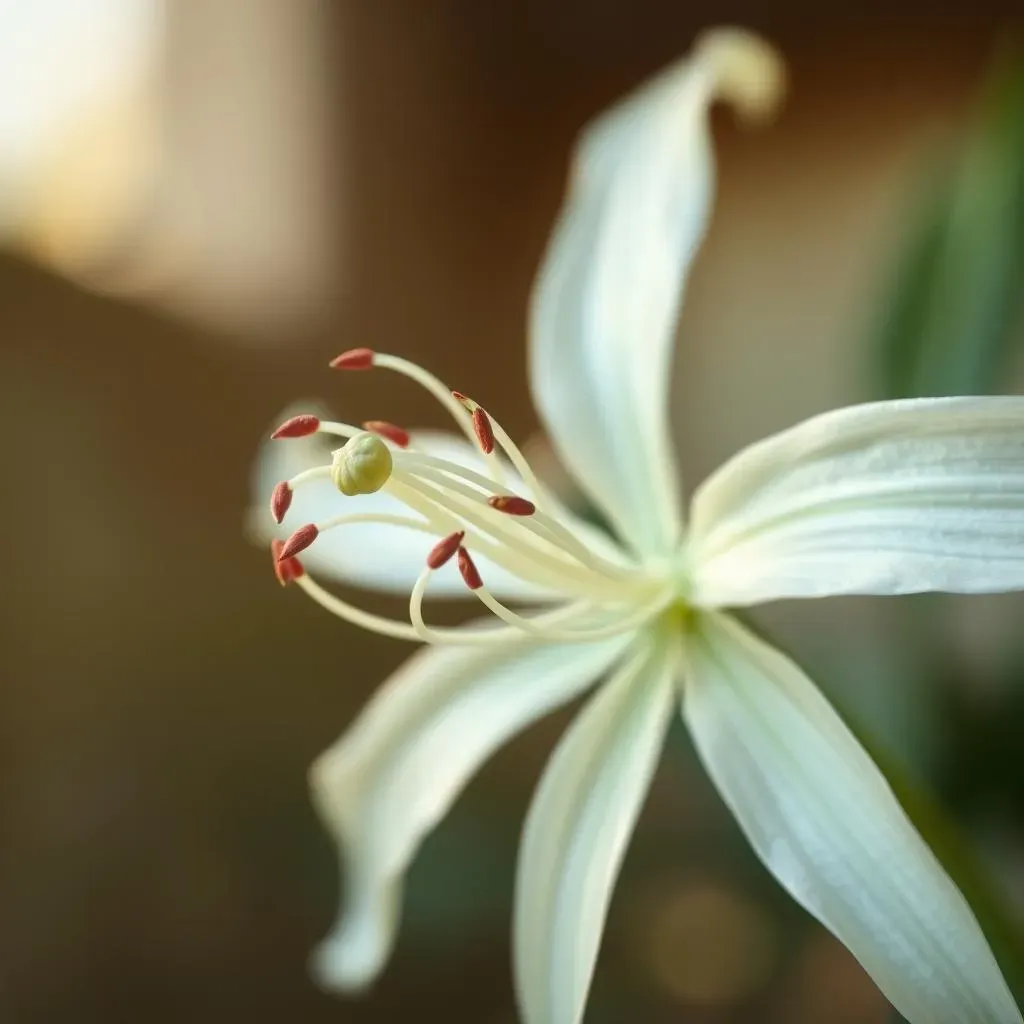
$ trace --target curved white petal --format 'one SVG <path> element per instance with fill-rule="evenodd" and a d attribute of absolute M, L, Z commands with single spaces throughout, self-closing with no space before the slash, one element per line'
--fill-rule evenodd
<path fill-rule="evenodd" d="M 659 754 L 675 700 L 673 663 L 665 650 L 652 653 L 645 644 L 596 695 L 569 728 L 548 764 L 525 823 L 517 874 L 514 925 L 514 958 L 518 999 L 525 1024 L 577 1024 L 582 1016 L 614 883 Z"/>
<path fill-rule="evenodd" d="M 595 502 L 610 516 L 620 535 L 642 553 L 669 551 L 678 539 L 682 523 L 677 476 L 668 423 L 668 389 L 675 322 L 688 266 L 703 236 L 709 214 L 713 174 L 707 118 L 709 103 L 721 95 L 752 114 L 770 108 L 779 90 L 782 69 L 773 51 L 757 37 L 738 30 L 719 30 L 706 36 L 690 57 L 673 66 L 592 123 L 578 141 L 567 200 L 537 280 L 531 310 L 530 380 L 535 400 L 560 458 Z"/>
<path fill-rule="evenodd" d="M 816 687 L 795 664 L 724 615 L 702 615 L 691 638 L 687 637 L 684 715 L 703 763 L 761 859 L 791 895 L 846 945 L 909 1024 L 1020 1024 L 1021 1018 L 970 908 L 903 812 L 880 772 Z"/>
<path fill-rule="evenodd" d="M 250 516 L 252 530 L 261 541 L 286 536 L 303 524 L 347 513 L 415 515 L 397 500 L 384 492 L 344 498 L 329 479 L 315 480 L 296 488 L 291 506 L 281 526 L 274 524 L 266 505 L 275 484 L 313 466 L 330 463 L 330 450 L 341 446 L 343 439 L 317 435 L 307 438 L 264 442 L 253 473 L 253 509 Z M 303 565 L 314 575 L 324 576 L 350 584 L 408 596 L 422 570 L 427 554 L 438 538 L 395 525 L 355 524 L 326 531 L 302 555 Z M 414 444 L 426 454 L 451 460 L 480 472 L 486 471 L 480 456 L 463 438 L 445 432 L 415 431 Z M 550 593 L 525 582 L 481 556 L 474 556 L 490 590 L 501 598 L 536 601 L 550 599 Z M 453 560 L 432 576 L 429 596 L 464 598 L 470 596 Z M 526 485 L 507 470 L 510 490 L 526 494 Z M 300 411 L 317 413 L 307 403 Z"/>
<path fill-rule="evenodd" d="M 692 600 L 703 606 L 745 605 L 780 598 L 851 594 L 897 594 L 931 590 L 970 593 L 1024 589 L 1024 397 L 909 399 L 866 404 L 823 414 L 743 450 L 708 479 L 693 496 L 691 543 Z"/>
<path fill-rule="evenodd" d="M 493 649 L 427 647 L 416 654 L 387 681 L 352 727 L 312 765 L 311 780 L 316 807 L 339 846 L 345 877 L 344 901 L 336 926 L 317 952 L 315 970 L 323 985 L 339 989 L 362 987 L 374 978 L 391 951 L 399 914 L 402 875 L 421 841 L 447 811 L 477 767 L 501 744 L 534 720 L 576 696 L 605 671 L 631 640 L 627 636 L 592 644 L 538 645 L 519 640 Z"/>

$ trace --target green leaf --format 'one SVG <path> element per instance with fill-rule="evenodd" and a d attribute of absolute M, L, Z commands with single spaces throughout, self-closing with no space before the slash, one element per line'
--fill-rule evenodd
<path fill-rule="evenodd" d="M 1008 46 L 998 57 L 978 103 L 977 112 L 962 151 L 938 170 L 930 169 L 925 173 L 916 215 L 890 293 L 884 300 L 876 342 L 881 392 L 888 397 L 986 393 L 997 389 L 1019 320 L 1024 290 L 1024 57 Z"/>

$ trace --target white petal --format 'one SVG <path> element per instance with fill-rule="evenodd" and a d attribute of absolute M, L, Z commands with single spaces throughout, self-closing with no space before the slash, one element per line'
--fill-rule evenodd
<path fill-rule="evenodd" d="M 790 894 L 848 947 L 894 1006 L 913 1024 L 1018 1024 L 1022 1020 L 970 908 L 903 812 L 880 772 L 813 683 L 787 658 L 723 615 L 703 615 L 687 648 L 684 715 L 705 766 L 759 856 Z"/>
<path fill-rule="evenodd" d="M 518 640 L 494 649 L 425 647 L 389 679 L 349 731 L 312 766 L 311 775 L 314 797 L 321 815 L 339 845 L 346 876 L 344 906 L 333 931 L 318 951 L 315 970 L 323 984 L 336 989 L 357 988 L 373 980 L 391 951 L 399 913 L 402 876 L 422 840 L 447 811 L 473 772 L 497 747 L 534 720 L 576 696 L 604 672 L 630 641 L 628 636 L 593 644 L 537 645 Z"/>
<path fill-rule="evenodd" d="M 720 30 L 708 35 L 689 58 L 676 64 L 588 126 L 578 143 L 567 201 L 536 282 L 531 313 L 531 384 L 535 400 L 560 458 L 628 540 L 644 553 L 669 551 L 681 532 L 679 489 L 668 424 L 668 393 L 673 335 L 687 269 L 705 231 L 711 199 L 713 172 L 707 118 L 708 105 L 722 95 L 752 113 L 772 105 L 781 81 L 779 60 L 763 41 L 742 31 Z"/>
<path fill-rule="evenodd" d="M 384 492 L 348 498 L 341 495 L 329 479 L 316 480 L 298 487 L 282 526 L 275 525 L 266 506 L 274 484 L 308 468 L 329 463 L 331 450 L 342 445 L 343 439 L 316 435 L 302 439 L 267 441 L 261 449 L 254 472 L 251 529 L 258 540 L 268 542 L 275 537 L 287 537 L 297 526 L 347 513 L 414 515 L 405 506 Z M 302 555 L 302 563 L 311 573 L 350 584 L 408 596 L 423 567 L 426 556 L 438 537 L 392 525 L 356 524 L 325 532 Z M 419 431 L 413 434 L 415 445 L 424 453 L 451 460 L 480 472 L 486 471 L 479 454 L 462 438 L 443 432 Z M 550 599 L 550 593 L 526 583 L 481 556 L 474 556 L 490 590 L 502 598 L 537 601 Z M 468 592 L 453 561 L 433 575 L 429 596 L 467 598 Z M 509 471 L 509 487 L 517 493 L 526 493 L 525 485 Z M 307 402 L 301 412 L 319 412 Z M 279 420 L 283 422 L 292 412 L 286 412 Z"/>
<path fill-rule="evenodd" d="M 706 606 L 743 605 L 780 598 L 851 594 L 895 594 L 934 590 L 966 593 L 997 592 L 1024 588 L 1024 397 L 926 399 L 873 403 L 828 412 L 754 445 L 735 456 L 701 486 L 693 499 L 691 550 L 694 602 Z"/>
<path fill-rule="evenodd" d="M 582 1016 L 614 883 L 658 758 L 675 699 L 673 663 L 664 650 L 653 654 L 644 648 L 604 686 L 572 724 L 550 760 L 526 819 L 517 873 L 514 930 L 514 951 L 517 991 L 524 1024 L 576 1024 Z"/>

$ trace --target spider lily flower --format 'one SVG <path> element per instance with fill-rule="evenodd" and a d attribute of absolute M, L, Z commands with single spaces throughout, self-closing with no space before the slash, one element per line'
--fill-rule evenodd
<path fill-rule="evenodd" d="M 579 140 L 568 199 L 540 273 L 532 304 L 529 371 L 534 398 L 557 454 L 614 527 L 615 540 L 579 520 L 543 486 L 508 434 L 487 410 L 404 359 L 359 348 L 334 360 L 338 370 L 396 372 L 422 384 L 452 416 L 465 438 L 412 431 L 378 421 L 359 427 L 306 414 L 283 423 L 261 458 L 262 489 L 281 528 L 273 547 L 277 574 L 350 624 L 425 645 L 385 683 L 358 720 L 311 768 L 315 802 L 341 853 L 346 891 L 336 926 L 314 959 L 321 982 L 338 990 L 363 988 L 381 971 L 396 938 L 403 874 L 425 834 L 442 818 L 476 768 L 502 743 L 552 709 L 594 690 L 550 758 L 524 824 L 516 883 L 513 950 L 518 1003 L 525 1024 L 577 1024 L 583 1013 L 613 886 L 672 717 L 680 709 L 700 758 L 760 859 L 791 895 L 844 943 L 910 1024 L 1022 1021 L 970 907 L 906 816 L 877 767 L 796 663 L 748 631 L 728 610 L 783 598 L 942 591 L 980 593 L 1024 588 L 1024 400 L 1012 397 L 930 399 L 863 404 L 818 416 L 740 452 L 695 490 L 685 522 L 668 424 L 669 364 L 682 285 L 708 220 L 713 177 L 706 109 L 720 97 L 751 117 L 769 113 L 781 89 L 781 65 L 765 42 L 736 29 L 706 35 L 691 54 L 595 121 Z M 314 576 L 409 594 L 409 619 L 387 619 L 334 596 Z M 457 629 L 429 625 L 424 598 L 452 596 L 480 601 L 486 614 Z M 328 457 L 321 443 L 340 436 L 347 442 Z"/>

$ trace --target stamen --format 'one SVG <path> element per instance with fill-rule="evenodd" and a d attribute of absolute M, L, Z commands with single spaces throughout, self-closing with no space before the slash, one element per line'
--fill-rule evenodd
<path fill-rule="evenodd" d="M 280 425 L 271 435 L 271 439 L 288 439 L 304 437 L 316 433 L 320 425 L 320 419 L 316 416 L 308 414 L 303 414 L 292 417 Z"/>
<path fill-rule="evenodd" d="M 342 353 L 330 361 L 329 365 L 332 369 L 351 370 L 369 370 L 375 365 L 375 354 L 373 350 L 368 348 L 355 348 Z"/>
<path fill-rule="evenodd" d="M 437 543 L 428 554 L 426 564 L 432 570 L 437 570 L 447 563 L 459 548 L 465 535 L 465 531 L 459 531 L 450 534 Z"/>
<path fill-rule="evenodd" d="M 610 554 L 577 533 L 573 518 L 559 501 L 543 490 L 527 461 L 506 432 L 476 401 L 449 389 L 429 372 L 403 359 L 361 348 L 339 354 L 330 365 L 343 370 L 391 369 L 419 383 L 447 409 L 471 443 L 485 454 L 488 475 L 411 448 L 409 431 L 386 420 L 368 420 L 360 427 L 307 415 L 293 416 L 274 431 L 273 438 L 304 437 L 318 432 L 348 439 L 333 454 L 331 464 L 312 467 L 275 486 L 269 505 L 277 523 L 288 513 L 296 486 L 328 476 L 345 495 L 370 494 L 383 489 L 413 516 L 377 512 L 337 516 L 300 527 L 285 542 L 272 545 L 276 571 L 282 583 L 294 580 L 322 606 L 362 628 L 404 639 L 485 646 L 510 643 L 525 635 L 553 642 L 584 642 L 633 630 L 666 607 L 674 590 L 663 580 Z M 333 596 L 308 576 L 295 556 L 310 546 L 323 531 L 355 522 L 410 528 L 433 536 L 432 546 L 410 596 L 409 621 L 403 622 L 374 615 Z M 462 581 L 504 625 L 495 629 L 432 629 L 424 622 L 422 606 L 432 574 L 456 557 Z M 483 558 L 526 584 L 536 586 L 564 602 L 548 613 L 521 615 L 498 601 L 485 585 L 474 558 Z M 512 492 L 502 483 L 499 447 L 522 478 L 527 498 Z"/>
<path fill-rule="evenodd" d="M 587 614 L 579 616 L 593 621 L 594 615 L 603 612 L 610 616 L 610 620 L 599 625 L 578 629 L 554 629 L 533 619 L 519 615 L 501 603 L 482 585 L 476 588 L 471 588 L 484 605 L 509 626 L 548 641 L 575 642 L 604 639 L 638 628 L 659 613 L 674 598 L 670 589 L 663 589 L 657 598 L 643 603 L 630 615 L 624 615 L 621 608 L 595 608 L 592 604 Z"/>
<path fill-rule="evenodd" d="M 464 496 L 454 481 L 449 481 L 446 489 L 439 488 L 416 476 L 403 474 L 402 482 L 392 480 L 388 491 L 428 516 L 433 505 L 433 511 L 447 517 L 449 531 L 460 528 L 458 517 L 495 540 L 482 553 L 518 577 L 561 591 L 598 592 L 612 585 L 611 581 L 589 569 L 566 560 L 561 549 L 553 545 L 544 549 L 531 542 L 535 536 L 502 516 L 496 517 L 479 495 Z M 417 498 L 428 500 L 427 511 L 415 502 Z M 528 518 L 521 523 L 532 522 Z"/>
<path fill-rule="evenodd" d="M 538 565 L 554 571 L 561 576 L 563 587 L 569 576 L 586 587 L 607 587 L 612 580 L 622 580 L 629 572 L 591 553 L 562 526 L 540 513 L 512 522 L 493 516 L 484 496 L 454 477 L 430 467 L 436 461 L 424 456 L 408 460 L 403 459 L 400 465 L 404 482 L 443 508 L 455 514 L 496 540 L 507 555 L 509 548 Z M 559 531 L 565 535 L 560 538 L 548 535 Z M 581 565 L 574 565 L 568 558 L 575 558 Z M 511 570 L 522 576 L 522 568 Z M 448 463 L 457 471 L 461 467 Z M 467 470 L 466 479 L 474 475 Z M 506 564 L 496 556 L 495 561 Z"/>
<path fill-rule="evenodd" d="M 389 440 L 397 446 L 404 449 L 410 445 L 410 435 L 407 430 L 389 422 L 378 420 L 372 420 L 363 422 L 364 428 Z"/>
<path fill-rule="evenodd" d="M 452 396 L 474 416 L 474 428 L 476 429 L 476 418 L 478 411 L 489 434 L 491 449 L 497 443 L 525 482 L 540 504 L 550 506 L 554 509 L 557 504 L 548 492 L 541 484 L 519 449 L 499 423 L 483 411 L 475 401 L 458 391 L 453 391 Z"/>
<path fill-rule="evenodd" d="M 483 585 L 478 571 L 467 551 L 455 543 L 461 539 L 461 531 L 434 546 L 456 547 L 459 555 L 459 568 L 467 585 L 508 625 L 496 629 L 428 628 L 423 620 L 422 603 L 434 566 L 428 563 L 416 582 L 410 598 L 410 622 L 406 623 L 370 613 L 336 597 L 311 579 L 294 556 L 322 532 L 345 523 L 378 522 L 430 531 L 429 523 L 389 514 L 359 514 L 331 518 L 318 526 L 310 524 L 295 533 L 285 544 L 275 540 L 272 547 L 279 578 L 284 582 L 296 581 L 319 604 L 338 616 L 363 628 L 401 639 L 475 646 L 490 646 L 508 643 L 526 633 L 547 641 L 568 642 L 586 641 L 615 635 L 633 628 L 658 611 L 665 601 L 660 595 L 656 601 L 646 600 L 634 615 L 624 617 L 617 612 L 621 602 L 609 608 L 588 599 L 569 602 L 551 611 L 532 617 L 520 616 L 500 604 Z M 446 550 L 445 557 L 434 560 L 438 567 L 452 556 Z M 574 622 L 590 624 L 580 629 L 554 627 L 571 627 Z M 598 626 L 592 625 L 599 614 L 602 618 Z M 604 615 L 613 615 L 612 621 L 605 620 Z"/>
<path fill-rule="evenodd" d="M 446 409 L 471 442 L 477 439 L 473 422 L 463 415 L 462 409 L 450 390 L 436 377 L 414 363 L 396 356 L 377 353 L 372 353 L 373 365 L 393 370 L 413 380 L 435 397 Z M 497 458 L 487 457 L 488 471 L 499 485 L 502 478 L 501 468 Z"/>
<path fill-rule="evenodd" d="M 507 571 L 523 580 L 549 590 L 588 593 L 601 592 L 612 584 L 608 580 L 588 574 L 580 580 L 574 577 L 567 579 L 563 564 L 554 562 L 542 552 L 521 545 L 513 546 L 501 532 L 482 523 L 481 518 L 459 509 L 459 514 L 470 524 L 500 535 L 493 541 L 481 534 L 471 534 L 474 549 Z M 443 493 L 413 478 L 399 479 L 396 474 L 388 484 L 388 493 L 421 514 L 437 533 L 448 533 L 465 528 L 450 508 Z M 615 585 L 621 591 L 621 584 Z"/>
<path fill-rule="evenodd" d="M 472 420 L 474 432 L 481 448 L 486 455 L 490 455 L 495 449 L 495 439 L 490 419 L 487 414 L 481 407 L 477 406 L 472 414 Z"/>
<path fill-rule="evenodd" d="M 613 563 L 594 553 L 552 516 L 537 510 L 531 517 L 536 532 L 550 542 L 563 549 L 589 568 L 618 579 L 629 572 L 627 568 Z M 413 458 L 403 458 L 400 468 L 408 468 L 417 475 L 429 477 L 447 487 L 452 486 L 455 481 L 463 481 L 485 490 L 491 487 L 491 480 L 459 464 L 433 456 L 416 453 Z M 443 476 L 423 473 L 423 467 L 430 467 L 441 471 Z M 466 493 L 475 498 L 472 493 L 459 488 L 460 493 Z"/>
<path fill-rule="evenodd" d="M 270 499 L 270 510 L 275 522 L 280 524 L 291 505 L 294 491 L 287 481 L 282 481 L 275 486 Z"/>
<path fill-rule="evenodd" d="M 424 624 L 421 632 L 408 622 L 391 619 L 365 611 L 328 592 L 306 573 L 295 581 L 307 594 L 328 611 L 349 622 L 369 631 L 394 638 L 415 642 L 429 642 L 462 646 L 485 647 L 501 646 L 524 639 L 522 632 L 502 626 L 493 628 L 469 629 L 462 627 L 441 627 L 428 629 Z M 422 601 L 422 590 L 432 571 L 426 568 L 413 591 L 414 598 L 419 588 Z M 543 617 L 545 621 L 564 618 L 567 609 L 559 609 Z"/>
<path fill-rule="evenodd" d="M 459 571 L 464 581 L 469 589 L 474 591 L 483 587 L 483 582 L 478 570 L 469 553 L 463 546 L 458 547 L 458 565 Z"/>
<path fill-rule="evenodd" d="M 294 557 L 281 557 L 285 545 L 279 540 L 275 539 L 271 543 L 271 552 L 275 574 L 279 582 L 283 586 L 303 576 L 304 570 L 299 560 Z"/>
<path fill-rule="evenodd" d="M 311 523 L 303 526 L 293 532 L 285 542 L 277 557 L 279 561 L 288 559 L 309 547 L 316 539 L 319 533 L 318 527 Z"/>
<path fill-rule="evenodd" d="M 520 517 L 532 516 L 536 511 L 536 506 L 527 499 L 512 495 L 505 495 L 501 496 L 493 496 L 488 499 L 488 503 L 492 508 L 509 515 Z"/>

